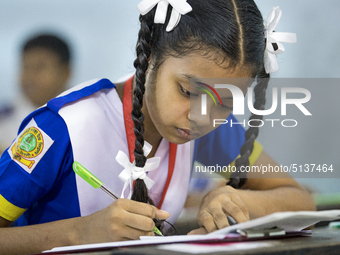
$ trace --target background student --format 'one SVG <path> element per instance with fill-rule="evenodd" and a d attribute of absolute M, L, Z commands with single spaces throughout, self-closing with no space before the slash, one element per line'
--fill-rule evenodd
<path fill-rule="evenodd" d="M 55 97 L 66 89 L 71 75 L 71 54 L 69 45 L 65 40 L 58 36 L 50 34 L 40 34 L 29 38 L 23 43 L 21 48 L 19 81 L 20 89 L 19 94 L 12 102 L 5 105 L 0 108 L 0 153 L 6 149 L 11 143 L 13 139 L 16 135 L 20 124 L 27 115 L 39 107 L 45 104 L 51 99 Z"/>

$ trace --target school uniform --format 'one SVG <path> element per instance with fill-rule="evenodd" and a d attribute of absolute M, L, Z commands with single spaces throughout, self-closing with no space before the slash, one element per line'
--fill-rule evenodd
<path fill-rule="evenodd" d="M 22 123 L 19 130 L 19 134 L 10 147 L 3 154 L 0 160 L 0 216 L 11 221 L 16 221 L 17 226 L 35 224 L 88 215 L 100 210 L 112 203 L 112 199 L 99 189 L 95 189 L 74 173 L 72 166 L 74 161 L 79 162 L 102 181 L 115 193 L 121 194 L 124 184 L 118 176 L 124 168 L 115 159 L 119 149 L 129 156 L 126 130 L 123 111 L 123 105 L 115 89 L 115 85 L 106 79 L 101 79 L 83 83 L 63 93 L 29 115 Z M 238 156 L 240 148 L 244 142 L 244 129 L 240 127 L 229 129 L 222 126 L 196 141 L 182 144 L 176 146 L 173 174 L 169 180 L 169 153 L 170 143 L 163 138 L 154 157 L 161 157 L 160 166 L 147 174 L 155 183 L 149 191 L 151 197 L 157 206 L 170 213 L 169 222 L 174 223 L 181 211 L 186 199 L 193 161 L 197 161 L 205 165 L 228 165 Z M 255 160 L 262 150 L 259 146 L 254 155 Z M 130 187 L 125 190 L 124 197 L 129 195 Z"/>

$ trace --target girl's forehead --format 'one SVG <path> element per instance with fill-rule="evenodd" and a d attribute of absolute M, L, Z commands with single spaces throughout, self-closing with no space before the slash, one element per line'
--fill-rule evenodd
<path fill-rule="evenodd" d="M 229 67 L 227 62 L 223 63 L 219 63 L 214 60 L 198 54 L 193 54 L 180 57 L 174 57 L 170 56 L 166 58 L 162 65 L 160 67 L 162 72 L 166 72 L 178 76 L 182 79 L 199 78 L 252 78 L 252 69 L 248 66 L 242 65 L 244 66 Z"/>
<path fill-rule="evenodd" d="M 196 89 L 204 84 L 214 88 L 216 84 L 230 84 L 236 86 L 241 89 L 245 96 L 247 89 L 252 83 L 254 79 L 251 75 L 252 73 L 248 67 L 243 67 L 227 68 L 218 64 L 214 61 L 203 56 L 197 55 L 187 55 L 189 56 L 177 57 L 167 57 L 157 71 L 157 80 L 160 79 L 167 84 L 170 82 L 176 84 L 180 84 L 188 89 Z M 231 95 L 230 91 L 226 89 L 220 89 L 216 88 L 216 91 L 224 98 L 230 97 Z"/>

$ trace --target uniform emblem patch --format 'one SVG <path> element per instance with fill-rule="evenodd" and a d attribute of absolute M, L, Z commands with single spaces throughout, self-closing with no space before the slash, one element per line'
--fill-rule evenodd
<path fill-rule="evenodd" d="M 53 144 L 53 140 L 42 130 L 37 126 L 37 125 L 33 118 L 30 122 L 20 134 L 11 146 L 8 151 L 14 161 L 20 165 L 26 172 L 31 173 L 40 160 L 47 151 L 52 144 Z"/>

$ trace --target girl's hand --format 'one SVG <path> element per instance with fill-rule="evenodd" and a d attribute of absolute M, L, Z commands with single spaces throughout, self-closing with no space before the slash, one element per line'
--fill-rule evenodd
<path fill-rule="evenodd" d="M 249 220 L 249 213 L 247 208 L 237 193 L 237 190 L 236 190 L 230 186 L 224 186 L 211 191 L 203 198 L 197 218 L 198 224 L 205 229 L 199 229 L 191 231 L 190 234 L 204 233 L 204 231 L 210 232 L 227 227 L 229 224 L 227 216 L 231 216 L 238 223 L 244 222 Z"/>
<path fill-rule="evenodd" d="M 187 235 L 201 235 L 208 234 L 208 231 L 203 227 L 199 227 L 201 228 L 195 229 L 193 230 L 188 233 Z"/>
<path fill-rule="evenodd" d="M 153 219 L 156 218 L 161 220 L 166 219 L 170 216 L 167 212 L 160 210 L 155 207 L 148 204 L 134 201 L 127 199 L 118 199 L 110 205 L 102 210 L 88 216 L 79 218 L 84 220 L 83 224 L 84 230 L 80 233 L 82 234 L 81 239 L 83 243 L 106 242 L 119 241 L 137 239 L 141 236 L 150 236 L 154 235 L 153 230 L 155 226 Z"/>

